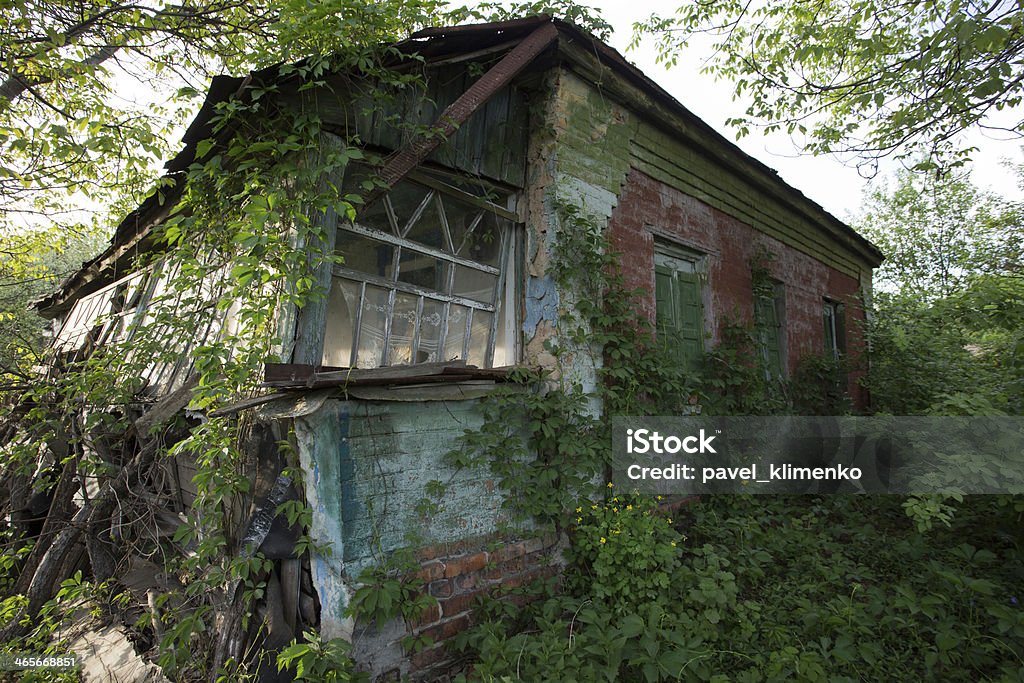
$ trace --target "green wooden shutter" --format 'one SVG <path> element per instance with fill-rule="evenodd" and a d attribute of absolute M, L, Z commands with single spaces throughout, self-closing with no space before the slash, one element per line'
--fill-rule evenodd
<path fill-rule="evenodd" d="M 782 334 L 780 317 L 778 313 L 777 301 L 774 295 L 756 294 L 754 301 L 755 326 L 757 331 L 759 347 L 767 371 L 771 378 L 781 378 L 783 374 L 783 365 L 781 335 Z"/>
<path fill-rule="evenodd" d="M 660 265 L 656 267 L 656 330 L 659 342 L 683 365 L 690 369 L 697 369 L 703 352 L 703 317 L 700 278 L 696 273 L 683 273 Z"/>

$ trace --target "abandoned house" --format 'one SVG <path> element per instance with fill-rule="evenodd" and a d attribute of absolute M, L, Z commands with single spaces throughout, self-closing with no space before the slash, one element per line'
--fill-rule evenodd
<path fill-rule="evenodd" d="M 316 620 L 323 635 L 353 639 L 355 656 L 377 676 L 411 673 L 426 680 L 447 665 L 445 641 L 468 624 L 474 597 L 491 585 L 524 580 L 554 570 L 539 560 L 557 548 L 557 537 L 513 539 L 494 549 L 503 520 L 502 495 L 485 473 L 453 471 L 442 458 L 465 430 L 480 424 L 476 405 L 510 365 L 553 367 L 585 385 L 594 381 L 593 362 L 580 355 L 554 359 L 544 343 L 558 333 L 557 316 L 572 300 L 551 278 L 549 263 L 557 220 L 556 200 L 570 202 L 601 225 L 621 260 L 627 284 L 646 292 L 638 303 L 682 365 L 693 365 L 717 343 L 728 320 L 753 323 L 766 368 L 784 378 L 809 354 L 857 354 L 864 301 L 881 255 L 874 246 L 705 124 L 610 47 L 566 22 L 538 17 L 514 21 L 423 30 L 396 47 L 419 56 L 427 97 L 393 101 L 396 111 L 368 113 L 330 84 L 298 92 L 284 81 L 277 95 L 286 106 L 316 106 L 330 130 L 383 156 L 381 175 L 388 187 L 352 221 L 334 218 L 327 231 L 344 263 L 327 263 L 316 277 L 330 288 L 328 297 L 281 316 L 290 325 L 280 364 L 267 367 L 266 384 L 277 393 L 250 408 L 277 438 L 293 428 L 304 475 L 302 494 L 313 509 L 312 535 L 333 550 L 302 565 L 286 553 L 271 555 L 290 634 Z M 55 323 L 54 347 L 69 353 L 99 338 L 124 341 L 162 284 L 159 267 L 133 272 L 133 262 L 168 209 L 152 197 L 120 224 L 109 248 L 38 305 Z M 374 552 L 402 547 L 409 527 L 421 532 L 422 575 L 439 604 L 415 624 L 392 623 L 380 631 L 354 629 L 344 613 L 360 570 L 374 562 Z M 192 163 L 198 143 L 209 136 L 214 108 L 266 74 L 214 80 L 203 108 L 185 135 L 185 150 L 167 165 L 171 178 Z M 178 363 L 154 368 L 144 383 L 151 399 L 186 387 L 191 368 L 186 345 Z M 432 479 L 450 481 L 441 511 L 425 522 L 413 508 Z M 406 121 L 437 127 L 443 134 L 416 139 L 387 123 L 396 112 Z M 410 631 L 432 636 L 436 646 L 407 657 L 398 642 Z M 187 463 L 177 463 L 178 510 L 187 514 L 190 483 Z M 256 490 L 269 497 L 278 470 L 259 477 Z M 210 320 L 194 343 L 217 334 L 220 324 Z M 312 593 L 320 609 L 314 618 L 303 606 Z M 853 376 L 847 387 L 855 402 L 863 400 Z"/>

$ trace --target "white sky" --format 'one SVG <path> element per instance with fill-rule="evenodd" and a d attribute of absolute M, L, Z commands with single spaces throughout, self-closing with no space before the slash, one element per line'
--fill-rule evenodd
<path fill-rule="evenodd" d="M 663 15 L 671 14 L 684 0 L 591 0 L 583 2 L 599 8 L 603 18 L 616 29 L 609 43 L 689 109 L 731 141 L 735 142 L 747 153 L 779 172 L 783 179 L 838 217 L 846 220 L 857 213 L 865 181 L 853 165 L 845 165 L 833 157 L 803 156 L 784 132 L 766 136 L 753 128 L 751 134 L 737 142 L 734 131 L 723 124 L 727 117 L 742 115 L 746 109 L 742 102 L 732 100 L 732 85 L 700 74 L 700 60 L 707 58 L 700 48 L 693 46 L 684 52 L 677 66 L 668 69 L 656 63 L 652 40 L 648 40 L 636 50 L 626 51 L 631 38 L 633 22 L 645 18 L 655 11 Z M 979 186 L 1019 200 L 1024 196 L 1016 186 L 1016 177 L 1000 163 L 1005 158 L 1017 163 L 1024 162 L 1021 145 L 1024 141 L 998 140 L 975 134 L 968 139 L 981 150 L 974 157 L 973 180 Z M 893 164 L 888 170 L 896 170 Z"/>

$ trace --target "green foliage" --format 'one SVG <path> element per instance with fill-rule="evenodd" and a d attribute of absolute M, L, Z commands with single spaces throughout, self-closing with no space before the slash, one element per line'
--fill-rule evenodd
<path fill-rule="evenodd" d="M 277 671 L 294 671 L 294 680 L 312 683 L 331 683 L 342 682 L 361 683 L 370 681 L 368 674 L 353 672 L 354 663 L 348 655 L 350 644 L 340 639 L 322 640 L 319 634 L 314 631 L 307 631 L 303 636 L 303 642 L 293 642 L 277 655 Z"/>
<path fill-rule="evenodd" d="M 392 554 L 385 562 L 364 569 L 359 578 L 359 584 L 347 609 L 349 615 L 363 623 L 374 622 L 379 630 L 390 620 L 398 618 L 413 622 L 438 601 L 424 590 L 425 582 L 414 573 L 420 567 L 408 550 L 400 550 Z M 430 645 L 426 642 L 413 643 L 409 644 L 419 649 Z"/>
<path fill-rule="evenodd" d="M 868 193 L 855 225 L 859 232 L 872 241 L 885 254 L 885 261 L 875 273 L 875 284 L 879 290 L 925 300 L 948 297 L 963 290 L 977 276 L 1003 274 L 1020 264 L 1024 252 L 1018 207 L 994 195 L 980 191 L 965 178 L 954 176 L 917 176 L 907 171 L 896 173 L 893 184 L 878 183 Z"/>
<path fill-rule="evenodd" d="M 919 167 L 963 160 L 961 133 L 984 123 L 988 115 L 1019 104 L 1022 94 L 1019 35 L 1024 19 L 1018 3 L 991 4 L 953 0 L 909 4 L 859 0 L 855 2 L 826 1 L 809 4 L 794 0 L 753 5 L 738 0 L 682 3 L 675 15 L 656 15 L 635 25 L 635 43 L 644 35 L 655 35 L 662 62 L 674 65 L 690 38 L 709 33 L 713 44 L 704 70 L 733 84 L 736 96 L 748 102 L 746 115 L 728 120 L 741 138 L 756 124 L 767 132 L 781 130 L 801 137 L 804 148 L 815 154 L 842 152 L 857 154 L 868 167 L 883 156 L 913 157 L 916 149 L 926 149 L 929 156 Z M 1008 126 L 1019 134 L 1019 121 Z"/>
<path fill-rule="evenodd" d="M 159 161 L 173 152 L 182 126 L 196 110 L 209 79 L 222 71 L 241 74 L 309 57 L 321 65 L 326 54 L 349 66 L 372 66 L 372 60 L 360 60 L 366 48 L 405 37 L 411 29 L 442 22 L 441 2 L 396 0 L 368 4 L 349 0 L 327 0 L 315 3 L 293 0 L 240 2 L 229 0 L 142 5 L 116 4 L 93 0 L 44 2 L 17 0 L 6 4 L 0 42 L 4 56 L 0 89 L 0 148 L 5 162 L 0 176 L 0 236 L 8 237 L 12 227 L 80 222 L 82 212 L 67 212 L 68 205 L 104 207 L 100 214 L 117 217 L 131 210 L 156 179 Z M 131 97 L 110 96 L 135 89 L 144 94 Z"/>
<path fill-rule="evenodd" d="M 498 620 L 486 621 L 458 641 L 477 656 L 471 680 L 556 680 L 705 681 L 1014 680 L 1021 674 L 1024 649 L 1024 615 L 1019 606 L 1020 557 L 1013 540 L 1001 531 L 1012 517 L 989 496 L 968 500 L 949 528 L 923 537 L 911 526 L 898 499 L 870 497 L 799 498 L 722 496 L 689 505 L 684 511 L 688 542 L 678 546 L 669 582 L 655 596 L 625 613 L 611 612 L 579 583 L 571 593 L 533 602 Z"/>
<path fill-rule="evenodd" d="M 765 379 L 766 375 L 753 328 L 733 321 L 727 321 L 720 327 L 721 343 L 702 358 L 704 393 L 707 413 L 715 415 L 765 415 L 776 414 L 786 407 L 782 384 Z"/>
<path fill-rule="evenodd" d="M 564 576 L 565 585 L 578 594 L 587 594 L 597 607 L 607 609 L 611 614 L 622 616 L 635 613 L 643 604 L 656 600 L 668 587 L 678 563 L 678 547 L 685 538 L 673 527 L 671 517 L 660 514 L 655 499 L 632 495 L 615 495 L 598 504 L 585 502 L 576 508 L 576 523 L 571 529 L 572 545 L 565 555 L 570 564 Z"/>

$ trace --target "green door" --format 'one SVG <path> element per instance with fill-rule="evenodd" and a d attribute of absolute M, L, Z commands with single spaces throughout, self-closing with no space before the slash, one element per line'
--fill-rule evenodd
<path fill-rule="evenodd" d="M 659 344 L 663 345 L 684 367 L 693 370 L 698 369 L 703 350 L 703 316 L 700 278 L 697 273 L 682 272 L 663 265 L 656 265 L 656 331 Z"/>

